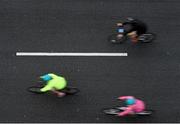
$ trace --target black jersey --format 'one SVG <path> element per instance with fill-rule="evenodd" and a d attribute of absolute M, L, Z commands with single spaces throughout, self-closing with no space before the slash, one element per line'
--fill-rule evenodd
<path fill-rule="evenodd" d="M 125 34 L 127 34 L 133 31 L 137 31 L 137 33 L 138 35 L 145 34 L 147 30 L 147 27 L 145 23 L 139 20 L 135 19 L 128 21 L 123 23 L 123 28 L 125 32 Z"/>

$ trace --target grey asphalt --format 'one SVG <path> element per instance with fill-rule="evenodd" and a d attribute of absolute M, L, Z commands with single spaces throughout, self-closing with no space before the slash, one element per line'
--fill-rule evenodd
<path fill-rule="evenodd" d="M 180 28 L 180 0 L 0 0 L 0 7 L 0 80 L 0 122 L 96 122 L 170 122 L 180 122 L 180 64 L 180 44 L 179 40 Z M 147 44 L 139 44 L 135 45 L 129 42 L 119 45 L 110 44 L 107 40 L 107 36 L 111 34 L 115 23 L 120 20 L 129 16 L 137 18 L 147 23 L 149 27 L 149 32 L 157 33 L 157 38 L 153 43 Z M 26 88 L 33 85 L 38 84 L 38 76 L 50 72 L 56 73 L 63 76 L 68 80 L 69 86 L 76 86 L 82 91 L 74 96 L 65 97 L 61 99 L 51 95 L 37 95 L 27 92 Z M 152 116 L 139 118 L 131 117 L 122 118 L 106 115 L 100 110 L 103 108 L 116 106 L 122 104 L 121 102 L 116 100 L 117 97 L 122 95 L 133 95 L 145 101 L 147 105 L 147 107 L 156 111 Z M 126 52 L 130 55 L 127 57 L 16 57 L 15 52 L 35 52 Z"/>

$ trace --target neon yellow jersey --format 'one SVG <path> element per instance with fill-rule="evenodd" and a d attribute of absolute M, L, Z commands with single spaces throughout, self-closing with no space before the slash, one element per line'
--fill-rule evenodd
<path fill-rule="evenodd" d="M 47 74 L 53 78 L 54 79 L 49 80 L 47 83 L 47 85 L 40 89 L 42 91 L 40 92 L 45 92 L 49 91 L 53 89 L 60 90 L 64 89 L 67 85 L 67 83 L 64 77 L 58 76 L 54 74 L 50 73 L 51 74 Z"/>

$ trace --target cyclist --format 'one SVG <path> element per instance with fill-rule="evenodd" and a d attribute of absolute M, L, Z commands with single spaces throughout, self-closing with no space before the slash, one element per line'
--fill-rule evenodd
<path fill-rule="evenodd" d="M 39 77 L 47 84 L 42 88 L 41 87 L 40 91 L 43 92 L 51 91 L 56 94 L 57 94 L 58 97 L 62 97 L 66 95 L 66 94 L 60 91 L 61 89 L 62 91 L 65 87 L 66 89 L 67 83 L 64 77 L 62 77 L 52 73 L 48 73 L 50 74 L 47 74 Z"/>
<path fill-rule="evenodd" d="M 128 107 L 124 107 L 124 111 L 119 113 L 118 116 L 124 116 L 128 115 L 133 114 L 144 111 L 145 109 L 145 103 L 141 100 L 134 98 L 136 97 L 130 96 L 122 96 L 117 99 L 121 100 L 125 100 L 125 102 L 127 106 Z"/>
<path fill-rule="evenodd" d="M 117 23 L 118 29 L 118 33 L 117 37 L 120 38 L 121 38 L 125 35 L 129 36 L 131 40 L 133 43 L 137 43 L 138 41 L 138 37 L 141 35 L 146 33 L 147 31 L 147 25 L 143 22 L 137 19 L 129 18 L 126 19 L 128 20 L 122 23 L 121 22 Z"/>

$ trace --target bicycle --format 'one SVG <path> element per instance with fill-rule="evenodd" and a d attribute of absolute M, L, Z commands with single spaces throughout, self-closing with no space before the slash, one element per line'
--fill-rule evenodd
<path fill-rule="evenodd" d="M 138 41 L 138 42 L 143 43 L 148 43 L 152 42 L 155 38 L 155 34 L 151 33 L 145 33 L 147 34 L 143 34 L 139 36 Z M 116 44 L 125 42 L 127 40 L 128 36 L 124 36 L 124 35 L 120 38 L 119 39 L 118 34 L 113 34 L 108 37 L 108 41 L 110 41 L 112 43 Z"/>
<path fill-rule="evenodd" d="M 127 40 L 128 36 L 126 35 L 124 35 L 124 31 L 123 27 L 119 27 L 117 30 L 117 33 L 113 34 L 108 37 L 108 41 L 110 41 L 112 43 L 122 43 Z M 152 42 L 155 38 L 156 37 L 155 34 L 151 33 L 144 33 L 146 34 L 142 34 L 138 37 L 138 41 L 142 43 L 148 43 Z"/>
<path fill-rule="evenodd" d="M 73 95 L 78 93 L 79 92 L 81 91 L 77 88 L 75 87 L 67 87 L 61 90 L 58 91 L 62 92 L 67 94 L 65 95 Z M 32 87 L 28 87 L 27 90 L 32 93 L 39 94 L 44 94 L 48 92 L 41 92 L 40 89 L 44 86 L 30 86 Z"/>
<path fill-rule="evenodd" d="M 125 107 L 116 107 L 112 108 L 107 108 L 103 109 L 103 112 L 108 115 L 113 115 L 117 116 L 118 114 L 118 113 L 122 112 L 127 108 Z M 148 116 L 153 115 L 151 114 L 155 111 L 148 109 L 147 110 L 140 112 L 134 113 L 131 115 L 140 116 Z"/>

